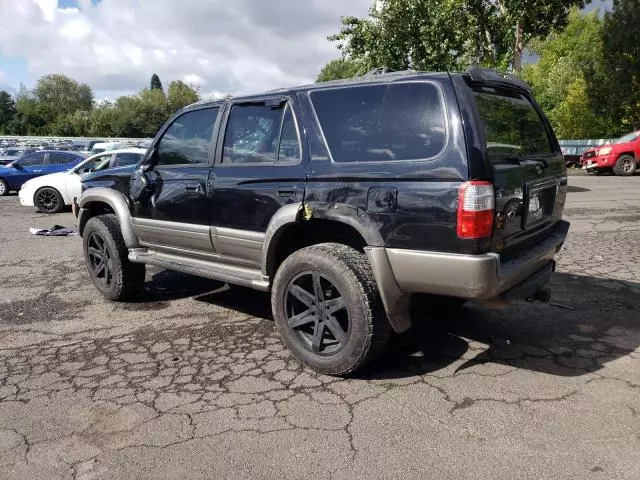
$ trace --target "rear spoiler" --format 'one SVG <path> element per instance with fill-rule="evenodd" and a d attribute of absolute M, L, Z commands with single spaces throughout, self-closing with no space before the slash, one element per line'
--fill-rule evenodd
<path fill-rule="evenodd" d="M 509 87 L 516 87 L 525 90 L 530 93 L 532 92 L 531 87 L 529 84 L 516 75 L 507 73 L 503 73 L 493 69 L 477 67 L 470 68 L 469 75 L 472 82 L 497 84 Z"/>

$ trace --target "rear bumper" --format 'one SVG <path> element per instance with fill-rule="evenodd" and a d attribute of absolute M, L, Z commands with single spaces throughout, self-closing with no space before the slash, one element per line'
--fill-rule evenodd
<path fill-rule="evenodd" d="M 569 227 L 569 222 L 561 221 L 555 225 L 553 232 L 534 248 L 509 261 L 502 261 L 500 255 L 496 253 L 472 255 L 387 248 L 367 248 L 367 253 L 386 308 L 391 318 L 404 303 L 403 299 L 412 293 L 425 293 L 470 299 L 485 300 L 502 297 L 509 300 L 524 299 L 529 297 L 545 287 L 554 268 L 554 257 L 565 241 Z"/>

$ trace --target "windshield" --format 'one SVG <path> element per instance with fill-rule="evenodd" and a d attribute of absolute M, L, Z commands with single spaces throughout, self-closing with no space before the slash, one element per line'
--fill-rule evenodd
<path fill-rule="evenodd" d="M 618 144 L 625 143 L 634 141 L 635 140 L 640 136 L 640 132 L 632 132 L 621 137 L 613 143 Z"/>
<path fill-rule="evenodd" d="M 517 158 L 521 156 L 547 154 L 553 153 L 549 136 L 540 116 L 532 104 L 524 95 L 511 91 L 497 88 L 483 87 L 473 87 L 477 107 L 484 124 L 487 141 L 487 149 L 489 160 L 492 164 L 504 163 Z"/>

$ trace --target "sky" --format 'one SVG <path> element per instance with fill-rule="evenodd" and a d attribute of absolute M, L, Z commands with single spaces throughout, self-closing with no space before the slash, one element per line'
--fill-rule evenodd
<path fill-rule="evenodd" d="M 21 83 L 31 88 L 39 76 L 50 73 L 62 73 L 91 86 L 97 98 L 111 98 L 136 92 L 147 85 L 152 74 L 157 73 L 165 85 L 174 80 L 181 80 L 198 87 L 202 96 L 259 92 L 273 88 L 312 82 L 326 61 L 339 57 L 338 49 L 325 37 L 340 30 L 340 16 L 366 16 L 371 0 L 0 0 L 0 88 L 15 92 Z M 610 5 L 611 0 L 596 0 L 596 6 Z"/>

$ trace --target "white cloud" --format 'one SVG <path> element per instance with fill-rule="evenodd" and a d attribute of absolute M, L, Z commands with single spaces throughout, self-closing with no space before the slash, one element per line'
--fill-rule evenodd
<path fill-rule="evenodd" d="M 178 6 L 174 0 L 103 0 L 95 6 L 90 0 L 79 0 L 79 8 L 58 9 L 57 0 L 0 1 L 0 52 L 6 55 L 24 57 L 31 73 L 36 76 L 49 73 L 63 73 L 90 85 L 99 92 L 136 91 L 147 85 L 152 73 L 157 73 L 165 85 L 178 78 L 213 92 L 246 93 L 312 81 L 325 62 L 340 55 L 325 36 L 338 31 L 340 15 L 366 15 L 371 0 L 233 0 L 181 0 Z"/>

